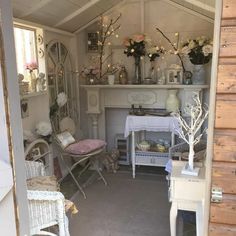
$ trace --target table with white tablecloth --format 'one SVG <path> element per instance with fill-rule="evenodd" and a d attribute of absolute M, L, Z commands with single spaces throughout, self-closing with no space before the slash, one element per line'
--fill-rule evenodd
<path fill-rule="evenodd" d="M 135 150 L 135 132 L 142 131 L 165 132 L 171 132 L 171 145 L 174 145 L 174 135 L 177 134 L 180 129 L 179 123 L 176 118 L 169 116 L 164 117 L 158 116 L 133 116 L 129 115 L 126 119 L 125 130 L 124 134 L 127 138 L 131 132 L 132 137 L 131 142 L 131 154 L 132 162 L 133 178 L 135 178 L 135 165 L 161 166 L 165 166 L 168 161 L 168 154 L 165 155 L 161 153 L 149 152 L 142 153 L 138 155 Z"/>

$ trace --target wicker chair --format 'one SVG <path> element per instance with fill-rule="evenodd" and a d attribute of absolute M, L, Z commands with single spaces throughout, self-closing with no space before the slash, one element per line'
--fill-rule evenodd
<path fill-rule="evenodd" d="M 56 234 L 42 230 L 51 226 L 58 225 L 59 227 L 59 236 L 69 236 L 68 224 L 68 220 L 65 213 L 65 198 L 61 192 L 53 191 L 40 191 L 28 190 L 27 193 L 29 204 L 30 228 L 30 234 L 33 235 L 37 234 L 44 235 L 50 235 L 55 236 Z M 27 179 L 39 176 L 45 176 L 45 171 L 43 163 L 34 161 L 26 161 L 26 175 Z"/>

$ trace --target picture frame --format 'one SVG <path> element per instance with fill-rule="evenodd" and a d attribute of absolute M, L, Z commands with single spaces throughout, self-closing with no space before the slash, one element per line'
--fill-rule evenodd
<path fill-rule="evenodd" d="M 98 43 L 99 39 L 99 34 L 96 32 L 88 32 L 87 35 L 87 52 L 94 53 L 98 52 L 99 51 L 99 47 Z"/>
<path fill-rule="evenodd" d="M 170 68 L 168 69 L 167 70 L 167 84 L 182 84 L 183 82 L 183 70 L 179 68 L 180 69 L 176 68 Z"/>
<path fill-rule="evenodd" d="M 22 119 L 29 117 L 29 108 L 28 99 L 22 99 L 21 102 L 21 115 Z"/>

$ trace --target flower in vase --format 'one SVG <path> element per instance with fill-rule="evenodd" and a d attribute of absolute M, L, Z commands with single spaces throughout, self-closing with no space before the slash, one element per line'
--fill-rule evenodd
<path fill-rule="evenodd" d="M 145 40 L 145 35 L 141 34 L 137 34 L 132 36 L 132 40 L 137 43 L 139 43 Z"/>
<path fill-rule="evenodd" d="M 124 52 L 128 57 L 131 56 L 137 57 L 141 57 L 145 55 L 146 54 L 145 45 L 147 43 L 145 39 L 147 37 L 143 34 L 137 34 L 130 37 L 125 38 L 123 42 L 123 44 L 126 48 Z"/>
<path fill-rule="evenodd" d="M 148 48 L 147 49 L 147 54 L 151 62 L 154 61 L 155 61 L 156 58 L 160 57 L 160 55 L 165 53 L 165 52 L 164 48 L 156 46 L 152 46 Z"/>
<path fill-rule="evenodd" d="M 200 36 L 202 37 L 198 37 L 195 39 L 190 39 L 185 42 L 182 47 L 181 52 L 184 55 L 188 55 L 190 60 L 192 64 L 196 65 L 200 65 L 208 63 L 212 57 L 213 48 L 212 45 L 212 41 L 204 36 Z"/>
<path fill-rule="evenodd" d="M 32 71 L 38 69 L 38 65 L 37 62 L 33 62 L 35 61 L 27 63 L 25 65 L 25 69 L 31 71 L 29 72 L 34 72 Z"/>

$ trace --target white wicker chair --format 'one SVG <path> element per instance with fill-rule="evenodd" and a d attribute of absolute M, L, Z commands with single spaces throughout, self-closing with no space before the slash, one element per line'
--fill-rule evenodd
<path fill-rule="evenodd" d="M 33 235 L 37 234 L 42 235 L 56 235 L 56 234 L 44 231 L 45 228 L 55 225 L 59 225 L 59 236 L 69 236 L 68 224 L 68 220 L 65 213 L 65 198 L 61 192 L 51 191 L 41 191 L 27 190 L 27 194 L 29 202 L 30 229 L 30 234 Z M 32 178 L 38 176 L 45 176 L 45 171 L 43 163 L 39 162 L 31 161 L 26 161 L 26 175 L 27 179 Z"/>

